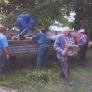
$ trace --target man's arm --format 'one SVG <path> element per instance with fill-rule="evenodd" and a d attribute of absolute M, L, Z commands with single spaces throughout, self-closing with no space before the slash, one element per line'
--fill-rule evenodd
<path fill-rule="evenodd" d="M 6 57 L 8 60 L 10 56 L 9 55 L 8 48 L 5 48 L 3 49 L 5 57 Z"/>
<path fill-rule="evenodd" d="M 60 39 L 58 36 L 54 43 L 54 48 L 57 52 L 61 52 L 62 51 L 61 46 L 60 48 L 61 43 L 59 39 Z"/>
<path fill-rule="evenodd" d="M 62 54 L 60 55 L 64 55 L 62 56 L 66 55 L 66 48 L 62 49 L 61 43 L 62 44 L 64 44 L 64 41 L 59 39 L 63 39 L 63 38 L 59 36 L 58 38 L 57 36 L 57 40 L 56 38 L 54 45 L 54 49 L 58 52 Z"/>
<path fill-rule="evenodd" d="M 2 46 L 4 53 L 5 57 L 8 59 L 9 59 L 9 55 L 8 48 L 8 42 L 6 37 L 5 35 L 2 39 Z"/>
<path fill-rule="evenodd" d="M 40 33 L 37 34 L 32 36 L 32 40 L 36 39 L 37 41 L 39 39 L 40 35 Z"/>

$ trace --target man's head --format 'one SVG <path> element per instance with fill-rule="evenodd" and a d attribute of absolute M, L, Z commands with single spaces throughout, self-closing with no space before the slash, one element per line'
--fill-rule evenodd
<path fill-rule="evenodd" d="M 85 29 L 80 29 L 79 32 L 84 34 L 85 33 Z"/>
<path fill-rule="evenodd" d="M 48 32 L 47 31 L 45 28 L 41 28 L 41 32 L 44 33 Z"/>
<path fill-rule="evenodd" d="M 2 25 L 0 23 L 0 32 L 6 31 L 5 30 L 6 28 Z"/>
<path fill-rule="evenodd" d="M 72 30 L 71 31 L 70 27 L 66 27 L 68 26 L 64 27 L 63 26 L 62 30 L 65 36 L 69 36 Z"/>

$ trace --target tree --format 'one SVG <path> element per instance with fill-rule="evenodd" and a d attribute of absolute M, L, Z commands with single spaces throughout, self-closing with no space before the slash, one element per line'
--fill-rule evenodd
<path fill-rule="evenodd" d="M 2 17 L 2 18 L 4 22 L 3 21 L 4 25 L 6 20 L 7 22 L 5 23 L 9 23 L 6 25 L 13 26 L 15 24 L 16 16 L 22 12 L 23 11 L 28 11 L 34 18 L 37 26 L 48 26 L 55 20 L 60 20 L 58 21 L 62 22 L 67 25 L 68 23 L 68 22 L 64 17 L 64 15 L 70 15 L 68 14 L 72 11 L 75 11 L 76 13 L 75 20 L 73 24 L 73 26 L 75 29 L 76 30 L 81 29 L 79 28 L 84 28 L 88 30 L 90 35 L 92 35 L 92 30 L 91 32 L 92 28 L 91 26 L 92 24 L 92 0 L 0 0 L 0 11 L 2 15 L 0 15 L 0 16 L 4 15 L 4 17 Z M 10 18 L 11 16 L 14 21 L 11 20 L 10 22 Z"/>
<path fill-rule="evenodd" d="M 35 20 L 37 25 L 42 26 L 49 26 L 53 20 L 56 20 L 54 19 L 58 20 L 62 17 L 60 16 L 64 14 L 62 12 L 61 14 L 62 2 L 59 0 L 9 0 L 9 4 L 8 2 L 6 9 L 5 7 L 5 3 L 3 7 L 2 5 L 3 9 L 3 12 L 1 13 L 8 15 L 9 17 L 10 18 L 12 11 L 13 13 L 12 15 L 15 16 L 13 14 L 14 14 L 17 15 L 17 14 L 15 14 L 15 12 L 16 10 L 16 13 L 19 13 L 23 11 L 28 11 L 33 16 Z M 6 19 L 8 19 L 7 17 Z M 7 8 L 8 7 L 10 8 Z M 5 11 L 7 12 L 4 12 Z"/>

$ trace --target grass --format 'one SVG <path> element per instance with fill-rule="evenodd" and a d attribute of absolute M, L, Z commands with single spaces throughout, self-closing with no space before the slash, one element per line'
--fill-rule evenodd
<path fill-rule="evenodd" d="M 74 82 L 74 85 L 70 86 L 67 82 L 62 79 L 59 78 L 59 70 L 58 66 L 52 67 L 54 68 L 40 70 L 39 72 L 39 70 L 31 69 L 25 69 L 14 71 L 13 72 L 8 74 L 4 76 L 0 76 L 0 86 L 2 86 L 14 88 L 18 88 L 19 90 L 19 92 L 89 92 L 90 87 L 92 87 L 92 61 L 91 63 L 92 57 L 92 50 L 89 50 L 87 54 L 87 63 L 85 67 L 81 67 L 76 65 L 73 66 L 70 71 L 71 71 L 71 77 Z"/>
<path fill-rule="evenodd" d="M 92 44 L 92 41 L 89 41 L 89 44 Z"/>

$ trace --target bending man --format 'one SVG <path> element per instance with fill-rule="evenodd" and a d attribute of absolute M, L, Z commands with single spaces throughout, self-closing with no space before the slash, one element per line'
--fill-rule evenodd
<path fill-rule="evenodd" d="M 31 17 L 28 13 L 24 12 L 18 16 L 17 19 L 17 26 L 19 30 L 19 37 L 21 40 L 26 38 L 24 37 L 26 33 L 30 30 L 33 31 L 34 27 L 34 21 L 32 17 L 32 15 Z"/>

